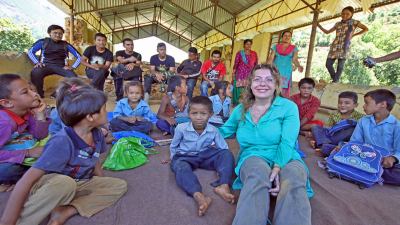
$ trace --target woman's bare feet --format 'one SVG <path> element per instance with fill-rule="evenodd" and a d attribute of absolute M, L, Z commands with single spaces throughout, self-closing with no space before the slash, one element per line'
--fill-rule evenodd
<path fill-rule="evenodd" d="M 202 193 L 200 192 L 195 192 L 193 196 L 198 205 L 198 216 L 203 216 L 206 212 L 212 201 L 212 199 L 210 197 L 206 196 Z"/>
<path fill-rule="evenodd" d="M 51 214 L 50 219 L 48 225 L 62 225 L 71 217 L 76 214 L 77 214 L 77 210 L 72 206 L 68 205 L 69 206 L 59 206 L 54 209 L 53 210 Z"/>
<path fill-rule="evenodd" d="M 14 189 L 15 185 L 12 184 L 10 185 L 1 184 L 0 187 L 0 192 L 10 192 Z"/>
<path fill-rule="evenodd" d="M 214 188 L 214 192 L 224 199 L 227 202 L 231 204 L 234 204 L 235 202 L 235 198 L 231 191 L 228 184 L 223 184 L 219 186 Z"/>

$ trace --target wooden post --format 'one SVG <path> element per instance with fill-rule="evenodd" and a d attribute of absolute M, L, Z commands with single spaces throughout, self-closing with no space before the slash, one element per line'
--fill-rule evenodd
<path fill-rule="evenodd" d="M 316 6 L 314 11 L 313 12 L 313 18 L 311 34 L 310 38 L 308 54 L 306 66 L 305 77 L 310 77 L 311 67 L 313 55 L 314 47 L 315 47 L 316 31 L 318 22 L 319 12 L 319 8 L 320 0 L 316 0 Z"/>
<path fill-rule="evenodd" d="M 71 8 L 69 9 L 71 9 L 70 24 L 70 39 L 69 41 L 71 45 L 74 45 L 74 1 L 72 0 Z"/>

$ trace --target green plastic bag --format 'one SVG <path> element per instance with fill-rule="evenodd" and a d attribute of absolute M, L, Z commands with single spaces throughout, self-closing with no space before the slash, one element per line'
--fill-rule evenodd
<path fill-rule="evenodd" d="M 151 154 L 155 154 L 159 153 L 151 149 L 145 149 L 141 143 L 141 139 L 133 137 L 125 137 L 127 138 L 122 138 L 117 141 L 113 146 L 110 153 L 107 158 L 103 164 L 103 168 L 109 170 L 116 170 L 114 171 L 132 169 L 140 166 L 148 162 L 148 160 L 146 155 Z"/>

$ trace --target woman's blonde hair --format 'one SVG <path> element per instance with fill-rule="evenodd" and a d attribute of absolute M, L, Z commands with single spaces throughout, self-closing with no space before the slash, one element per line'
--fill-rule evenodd
<path fill-rule="evenodd" d="M 281 79 L 278 71 L 276 67 L 272 65 L 268 64 L 257 64 L 253 69 L 250 75 L 247 79 L 248 79 L 247 85 L 244 90 L 241 96 L 240 102 L 242 103 L 243 107 L 242 117 L 243 119 L 245 114 L 254 103 L 255 99 L 255 97 L 251 89 L 251 87 L 255 73 L 258 70 L 268 70 L 270 71 L 273 78 L 274 78 L 275 82 L 276 89 L 274 93 L 274 97 L 279 96 L 280 96 L 281 93 L 280 88 Z"/>

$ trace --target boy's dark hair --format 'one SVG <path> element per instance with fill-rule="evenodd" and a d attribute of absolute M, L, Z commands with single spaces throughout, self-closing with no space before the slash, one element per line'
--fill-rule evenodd
<path fill-rule="evenodd" d="M 16 80 L 22 79 L 19 75 L 13 74 L 0 74 L 0 99 L 7 99 L 11 96 L 12 92 L 13 91 L 9 89 L 11 83 Z"/>
<path fill-rule="evenodd" d="M 300 80 L 298 84 L 299 89 L 303 84 L 309 84 L 313 86 L 314 88 L 315 86 L 316 85 L 314 80 L 311 78 L 304 78 Z"/>
<path fill-rule="evenodd" d="M 139 81 L 129 81 L 131 82 L 127 82 L 124 87 L 124 92 L 127 93 L 130 87 L 134 87 L 136 86 L 141 88 L 142 95 L 143 93 L 143 87 L 141 82 Z"/>
<path fill-rule="evenodd" d="M 347 10 L 351 12 L 353 15 L 354 13 L 354 8 L 352 6 L 348 6 L 344 8 L 343 7 L 342 11 Z"/>
<path fill-rule="evenodd" d="M 57 109 L 59 113 L 61 120 L 68 126 L 73 126 L 77 124 L 81 121 L 88 115 L 99 113 L 101 109 L 106 103 L 107 97 L 103 92 L 93 88 L 87 88 L 75 89 L 73 88 L 65 89 L 61 86 L 61 92 L 60 93 L 64 96 L 61 101 L 57 101 Z"/>
<path fill-rule="evenodd" d="M 51 31 L 60 29 L 60 31 L 61 29 L 64 34 L 65 32 L 65 30 L 63 29 L 64 28 L 58 25 L 53 25 L 55 24 L 51 25 L 47 28 L 47 33 L 50 34 L 51 32 Z"/>
<path fill-rule="evenodd" d="M 197 54 L 198 52 L 197 48 L 193 47 L 190 47 L 188 51 L 190 53 Z"/>
<path fill-rule="evenodd" d="M 253 43 L 252 39 L 245 39 L 243 43 L 243 45 L 247 44 L 248 42 Z"/>
<path fill-rule="evenodd" d="M 226 90 L 230 83 L 227 81 L 222 81 L 220 82 L 215 82 L 215 86 L 214 93 L 219 94 L 219 90 L 222 89 L 223 91 L 224 96 L 226 96 Z"/>
<path fill-rule="evenodd" d="M 176 87 L 181 86 L 182 80 L 183 79 L 179 76 L 173 76 L 169 79 L 168 83 L 167 92 L 174 92 L 176 88 Z"/>
<path fill-rule="evenodd" d="M 197 97 L 193 97 L 190 102 L 189 105 L 188 111 L 190 112 L 192 105 L 197 104 L 201 105 L 206 106 L 210 113 L 213 113 L 213 107 L 212 102 L 208 97 L 204 96 L 195 96 Z"/>
<path fill-rule="evenodd" d="M 214 50 L 211 55 L 212 55 L 212 56 L 217 54 L 218 55 L 221 57 L 222 54 L 221 51 L 217 50 Z"/>
<path fill-rule="evenodd" d="M 387 110 L 390 112 L 393 108 L 396 102 L 396 97 L 394 93 L 389 90 L 385 89 L 379 89 L 368 92 L 364 95 L 364 99 L 366 97 L 370 97 L 374 100 L 376 104 L 384 102 L 386 102 L 387 106 Z"/>
<path fill-rule="evenodd" d="M 341 92 L 338 97 L 339 99 L 342 98 L 347 98 L 352 99 L 355 104 L 358 102 L 358 97 L 357 93 L 350 91 L 343 91 L 345 92 Z"/>
<path fill-rule="evenodd" d="M 166 47 L 166 44 L 162 42 L 161 42 L 157 44 L 157 49 L 163 47 L 167 48 Z"/>
<path fill-rule="evenodd" d="M 106 39 L 107 41 L 107 38 L 105 34 L 98 32 L 100 33 L 96 33 L 94 39 L 97 39 L 97 37 L 102 37 Z"/>
<path fill-rule="evenodd" d="M 132 42 L 134 41 L 130 38 L 124 38 L 122 41 L 123 44 L 126 44 L 124 43 L 129 41 Z"/>

